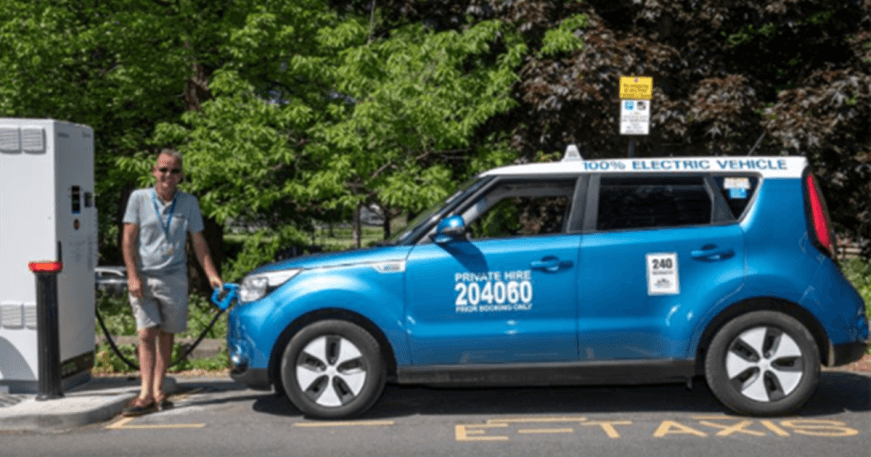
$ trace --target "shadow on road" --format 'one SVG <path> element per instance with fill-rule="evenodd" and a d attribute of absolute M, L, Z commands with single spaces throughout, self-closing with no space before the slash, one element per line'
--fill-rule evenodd
<path fill-rule="evenodd" d="M 570 414 L 593 413 L 662 412 L 687 412 L 707 414 L 733 414 L 715 399 L 701 377 L 697 378 L 692 391 L 682 385 L 579 387 L 482 388 L 478 389 L 388 385 L 379 401 L 361 419 L 383 419 L 417 415 L 510 414 Z M 849 372 L 826 371 L 822 373 L 819 386 L 814 396 L 796 415 L 804 417 L 823 416 L 846 412 L 871 412 L 871 377 Z M 301 416 L 300 412 L 284 397 L 270 393 L 256 397 L 253 407 L 254 411 L 281 416 Z"/>

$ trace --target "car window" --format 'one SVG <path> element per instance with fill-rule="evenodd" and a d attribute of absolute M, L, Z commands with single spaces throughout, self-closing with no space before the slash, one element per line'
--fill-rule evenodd
<path fill-rule="evenodd" d="M 602 177 L 599 188 L 597 220 L 596 226 L 597 230 L 641 229 L 645 228 L 676 227 L 711 223 L 713 205 L 712 200 L 702 177 Z"/>
<path fill-rule="evenodd" d="M 418 233 L 430 223 L 434 223 L 442 212 L 452 204 L 468 195 L 473 193 L 486 184 L 490 180 L 475 177 L 465 183 L 454 193 L 443 201 L 428 210 L 421 213 L 406 224 L 407 225 L 390 238 L 386 244 L 399 244 L 413 238 L 415 233 Z"/>
<path fill-rule="evenodd" d="M 467 222 L 470 239 L 500 238 L 543 235 L 564 233 L 575 183 L 574 179 L 565 180 L 510 182 L 498 183 L 462 215 Z"/>
<path fill-rule="evenodd" d="M 729 176 L 716 176 L 714 179 L 730 210 L 735 219 L 739 219 L 742 215 L 756 191 L 759 183 L 759 177 L 747 175 L 731 175 Z"/>

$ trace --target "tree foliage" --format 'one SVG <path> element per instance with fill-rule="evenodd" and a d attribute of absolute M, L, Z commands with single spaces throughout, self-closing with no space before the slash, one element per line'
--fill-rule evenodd
<path fill-rule="evenodd" d="M 0 0 L 0 65 L 0 110 L 5 116 L 49 117 L 90 124 L 97 130 L 98 202 L 107 227 L 122 206 L 126 188 L 141 184 L 151 153 L 166 145 L 180 149 L 186 156 L 187 189 L 200 195 L 205 214 L 225 225 L 292 226 L 305 230 L 315 220 L 347 220 L 355 205 L 377 203 L 393 211 L 417 211 L 444 195 L 456 182 L 493 165 L 537 160 L 574 142 L 587 158 L 626 156 L 628 138 L 618 135 L 618 80 L 623 75 L 652 76 L 654 83 L 650 135 L 639 139 L 639 155 L 804 154 L 817 166 L 839 230 L 853 237 L 871 238 L 871 38 L 871 0 L 682 0 L 667 2 L 652 0 L 230 0 L 114 0 L 110 2 Z"/>
<path fill-rule="evenodd" d="M 311 176 L 311 183 L 336 205 L 352 208 L 359 204 L 377 203 L 385 207 L 419 211 L 445 197 L 457 179 L 469 172 L 454 173 L 453 169 L 464 168 L 473 159 L 500 162 L 505 142 L 492 135 L 482 142 L 473 141 L 478 129 L 495 115 L 510 110 L 515 104 L 510 91 L 517 79 L 516 72 L 526 47 L 497 21 L 484 21 L 460 32 L 452 30 L 437 32 L 422 24 L 412 24 L 393 30 L 389 38 L 369 41 L 363 28 L 357 44 L 342 51 L 336 73 L 336 93 L 329 108 L 333 118 L 313 130 L 314 140 L 307 149 L 325 165 Z"/>
<path fill-rule="evenodd" d="M 640 155 L 748 154 L 758 142 L 754 154 L 800 154 L 808 156 L 821 175 L 838 229 L 852 237 L 864 237 L 865 254 L 871 256 L 871 202 L 871 128 L 871 0 L 780 0 L 688 0 L 669 2 L 650 0 L 592 0 L 568 2 L 545 0 L 445 0 L 435 1 L 391 0 L 384 16 L 399 21 L 429 21 L 446 28 L 461 28 L 469 15 L 477 20 L 499 19 L 516 27 L 529 47 L 514 94 L 519 106 L 499 119 L 512 136 L 511 146 L 521 161 L 533 160 L 539 152 L 560 149 L 571 143 L 578 144 L 585 158 L 626 156 L 628 138 L 618 136 L 618 80 L 621 75 L 652 76 L 654 83 L 650 135 L 639 140 Z M 584 45 L 554 53 L 544 39 L 566 28 L 565 22 L 581 15 L 586 19 L 572 30 Z M 366 2 L 349 2 L 359 8 Z"/>

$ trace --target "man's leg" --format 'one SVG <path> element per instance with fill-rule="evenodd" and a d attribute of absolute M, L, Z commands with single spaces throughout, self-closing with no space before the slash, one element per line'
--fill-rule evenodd
<path fill-rule="evenodd" d="M 141 381 L 141 389 L 139 397 L 141 404 L 149 402 L 154 398 L 154 393 L 152 387 L 154 383 L 155 371 L 155 365 L 156 339 L 160 331 L 155 327 L 138 329 L 139 341 L 139 361 Z"/>
<path fill-rule="evenodd" d="M 165 377 L 171 361 L 174 338 L 174 334 L 160 330 L 157 347 L 157 357 L 154 368 L 154 377 L 152 383 L 152 392 L 155 400 L 160 400 L 166 397 L 166 393 L 162 390 Z"/>

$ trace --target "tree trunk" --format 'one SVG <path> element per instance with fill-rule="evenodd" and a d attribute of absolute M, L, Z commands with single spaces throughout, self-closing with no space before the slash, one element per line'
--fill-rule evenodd
<path fill-rule="evenodd" d="M 208 246 L 214 264 L 220 275 L 223 255 L 223 227 L 212 218 L 203 217 L 204 229 L 203 234 Z M 197 260 L 190 238 L 188 236 L 187 251 L 189 259 L 188 264 L 189 291 L 197 291 L 207 297 L 211 296 L 212 290 L 202 266 Z"/>
<path fill-rule="evenodd" d="M 212 98 L 208 85 L 212 70 L 201 63 L 195 61 L 192 65 L 193 75 L 185 82 L 184 95 L 185 107 L 186 111 L 199 111 L 203 102 Z M 223 228 L 212 218 L 204 217 L 204 230 L 203 234 L 208 246 L 214 265 L 220 274 L 223 255 Z M 187 249 L 189 259 L 188 266 L 189 291 L 198 291 L 207 297 L 211 295 L 212 291 L 205 273 L 202 267 L 197 260 L 189 241 Z"/>
<path fill-rule="evenodd" d="M 360 215 L 361 211 L 361 205 L 358 204 L 355 208 L 354 212 L 353 221 L 353 241 L 356 248 L 361 248 L 361 242 L 362 234 L 361 229 L 362 227 Z"/>
<path fill-rule="evenodd" d="M 384 219 L 383 220 L 383 224 L 384 240 L 388 240 L 391 236 L 391 221 L 390 212 L 386 209 L 382 209 Z"/>

